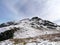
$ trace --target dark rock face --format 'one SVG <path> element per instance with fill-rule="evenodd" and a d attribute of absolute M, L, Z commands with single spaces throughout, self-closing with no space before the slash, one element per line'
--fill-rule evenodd
<path fill-rule="evenodd" d="M 14 34 L 14 32 L 20 29 L 20 28 L 13 27 L 15 28 L 8 30 L 4 32 L 1 32 L 0 35 L 0 41 L 2 41 L 13 38 Z"/>
<path fill-rule="evenodd" d="M 40 29 L 42 24 L 42 27 L 45 26 L 50 29 L 55 29 L 60 26 L 56 24 L 47 20 L 44 20 L 38 17 L 34 17 L 30 20 L 34 21 L 35 19 L 35 22 L 31 22 L 32 27 L 38 27 L 38 25 Z"/>
<path fill-rule="evenodd" d="M 32 20 L 34 20 L 34 19 L 38 21 L 42 19 L 41 18 L 35 17 L 33 17 Z"/>
<path fill-rule="evenodd" d="M 10 30 L 0 33 L 0 41 L 6 40 L 14 37 L 13 36 L 14 31 L 13 30 Z"/>
<path fill-rule="evenodd" d="M 19 24 L 14 22 L 10 21 L 12 22 L 7 22 L 6 24 L 4 23 L 0 24 L 0 28 L 12 25 L 16 25 Z"/>
<path fill-rule="evenodd" d="M 5 23 L 1 23 L 3 24 L 0 24 L 0 28 L 7 26 Z"/>

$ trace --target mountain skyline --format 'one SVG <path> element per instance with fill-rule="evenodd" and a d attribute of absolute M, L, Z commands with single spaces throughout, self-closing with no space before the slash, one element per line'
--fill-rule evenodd
<path fill-rule="evenodd" d="M 1 24 L 0 25 L 0 45 L 22 45 L 20 44 L 25 45 L 37 45 L 35 44 L 40 45 L 44 45 L 42 44 L 46 45 L 44 44 L 49 45 L 49 44 L 52 45 L 58 45 L 56 44 L 60 45 L 60 25 L 58 25 L 54 23 L 47 20 L 44 20 L 38 17 L 33 17 L 30 19 L 24 19 L 17 21 L 13 22 L 9 22 Z"/>

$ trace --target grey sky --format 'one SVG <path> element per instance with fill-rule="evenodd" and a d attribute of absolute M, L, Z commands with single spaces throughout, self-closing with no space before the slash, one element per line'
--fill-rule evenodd
<path fill-rule="evenodd" d="M 0 17 L 2 17 L 2 18 L 0 18 L 0 21 L 4 22 L 4 21 L 9 21 L 10 20 L 22 19 L 22 18 L 30 18 L 35 16 L 41 17 L 42 19 L 46 19 L 51 21 L 57 23 L 57 24 L 60 24 L 60 23 L 59 23 L 60 21 L 57 22 L 57 20 L 60 20 L 60 0 L 3 0 L 1 1 L 0 7 L 2 7 L 0 10 L 4 10 L 2 11 L 4 14 L 1 13 L 1 11 L 0 11 Z M 7 16 L 9 16 L 7 17 Z M 1 19 L 3 19 L 1 20 Z M 3 5 L 3 6 L 2 6 Z M 4 12 L 3 11 L 4 11 Z M 5 16 L 4 16 L 5 15 Z M 9 18 L 8 18 L 9 17 Z M 5 20 L 4 20 L 5 19 Z"/>

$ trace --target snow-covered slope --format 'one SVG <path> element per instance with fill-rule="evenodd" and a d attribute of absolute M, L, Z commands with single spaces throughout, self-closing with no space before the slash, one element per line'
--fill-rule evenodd
<path fill-rule="evenodd" d="M 7 22 L 7 23 L 2 23 L 2 24 L 0 24 L 0 38 L 2 38 L 0 39 L 1 42 L 0 42 L 0 45 L 14 45 L 14 43 L 16 43 L 16 40 L 18 40 L 18 42 L 20 42 L 21 41 L 21 42 L 34 42 L 34 41 L 39 41 L 40 42 L 40 41 L 43 42 L 43 41 L 40 40 L 44 40 L 44 39 L 48 41 L 49 40 L 49 41 L 54 41 L 57 40 L 57 42 L 60 36 L 60 26 L 56 24 L 46 20 L 42 20 L 41 18 L 38 18 L 38 17 L 34 17 L 30 19 L 28 18 L 27 19 L 23 19 L 19 21 Z M 23 41 L 21 41 L 22 39 Z M 9 37 L 7 38 L 7 37 Z M 8 43 L 10 43 L 8 44 Z M 11 31 L 12 30 L 12 31 Z M 12 33 L 11 32 L 12 32 Z M 10 35 L 10 36 L 9 36 Z M 12 35 L 12 36 L 11 35 Z M 4 37 L 4 38 L 3 38 Z M 2 40 L 1 40 L 2 39 Z M 31 39 L 31 40 L 30 39 Z M 53 39 L 53 40 L 52 40 Z M 20 41 L 19 41 L 20 40 Z M 11 43 L 11 44 L 10 44 Z M 20 44 L 20 43 L 19 43 Z"/>

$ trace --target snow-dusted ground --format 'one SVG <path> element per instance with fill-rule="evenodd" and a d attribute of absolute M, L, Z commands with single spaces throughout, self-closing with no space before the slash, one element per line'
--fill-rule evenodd
<path fill-rule="evenodd" d="M 12 38 L 24 38 L 33 37 L 41 35 L 49 34 L 60 33 L 60 31 L 55 29 L 54 30 L 50 29 L 38 29 L 31 27 L 30 23 L 35 21 L 31 21 L 31 22 L 28 20 L 22 20 L 20 24 L 16 25 L 12 25 L 7 27 L 0 28 L 1 31 L 0 32 L 3 32 L 10 29 L 10 28 L 19 27 L 21 29 L 19 30 L 14 33 L 14 37 Z M 44 28 L 46 27 L 44 26 L 43 26 Z M 37 26 L 39 26 L 38 24 Z M 25 22 L 26 22 L 26 23 L 25 24 Z M 41 22 L 40 21 L 40 23 L 41 23 Z M 36 28 L 36 25 L 35 26 Z"/>
<path fill-rule="evenodd" d="M 34 43 L 36 42 L 29 43 L 29 42 L 24 45 L 28 45 L 60 45 L 60 41 L 56 42 L 54 42 L 42 41 L 43 42 L 38 43 L 40 42 Z M 0 45 L 15 45 L 14 43 L 15 42 L 12 42 L 8 40 L 0 42 Z M 23 45 L 25 44 L 23 43 L 17 43 L 19 44 L 15 44 L 18 45 Z"/>
<path fill-rule="evenodd" d="M 2 28 L 0 28 L 1 31 L 0 31 L 0 33 L 6 31 L 6 30 L 10 30 L 11 28 L 17 27 L 17 28 L 20 28 L 20 30 L 18 30 L 14 33 L 13 39 L 23 39 L 26 38 L 26 39 L 31 37 L 34 38 L 34 37 L 39 37 L 40 35 L 47 35 L 47 34 L 57 34 L 60 33 L 60 28 L 59 27 L 58 28 L 56 27 L 56 29 L 49 29 L 49 28 L 47 28 L 47 26 L 42 25 L 42 27 L 40 27 L 40 25 L 36 24 L 37 22 L 36 20 L 29 20 L 29 19 L 22 20 L 18 22 L 19 24 L 16 25 L 11 25 L 6 27 L 2 27 Z M 49 42 L 48 40 L 44 40 L 43 39 L 42 40 L 39 38 L 37 41 L 39 41 L 39 43 L 38 42 L 32 42 L 30 43 L 30 42 L 27 42 L 26 45 L 36 45 L 37 43 L 38 45 L 57 45 L 57 44 L 60 45 L 59 41 L 58 42 Z M 12 41 L 10 39 L 3 41 L 0 42 L 0 45 L 14 45 L 14 41 Z M 42 20 L 39 21 L 39 23 L 44 23 Z M 24 45 L 22 43 L 19 43 L 17 45 Z M 34 23 L 34 25 L 33 25 L 34 27 L 31 27 L 32 26 L 31 23 Z M 39 29 L 38 28 L 36 28 L 38 25 Z M 33 41 L 34 39 L 31 39 Z M 56 24 L 54 24 L 55 26 Z M 16 23 L 18 23 L 16 22 Z"/>

